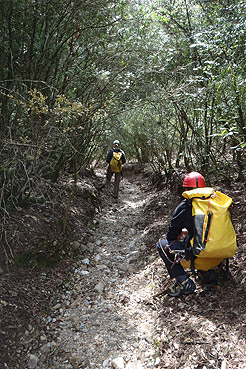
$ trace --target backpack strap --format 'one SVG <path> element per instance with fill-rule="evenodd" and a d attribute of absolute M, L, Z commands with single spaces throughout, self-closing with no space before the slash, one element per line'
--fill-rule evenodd
<path fill-rule="evenodd" d="M 194 254 L 192 252 L 190 259 L 190 267 L 192 275 L 196 278 L 197 276 L 195 269 L 195 265 L 194 263 L 196 258 Z"/>
<path fill-rule="evenodd" d="M 196 278 L 195 265 L 195 259 L 197 258 L 194 254 L 192 250 L 191 243 L 190 245 L 191 238 L 189 234 L 188 235 L 185 239 L 184 242 L 185 254 L 186 260 L 190 260 L 190 267 L 192 275 Z"/>

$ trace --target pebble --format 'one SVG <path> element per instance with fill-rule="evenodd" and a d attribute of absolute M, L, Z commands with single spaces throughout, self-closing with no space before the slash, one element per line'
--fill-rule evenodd
<path fill-rule="evenodd" d="M 28 369 L 36 369 L 37 367 L 38 361 L 38 357 L 35 355 L 31 354 L 28 361 L 27 365 Z"/>
<path fill-rule="evenodd" d="M 97 269 L 101 270 L 106 269 L 107 269 L 107 265 L 101 264 L 102 265 L 97 265 Z"/>
<path fill-rule="evenodd" d="M 127 272 L 129 268 L 129 264 L 125 263 L 118 265 L 118 269 L 122 271 Z"/>
<path fill-rule="evenodd" d="M 81 270 L 80 273 L 81 275 L 88 276 L 89 275 L 89 271 L 85 270 Z"/>
<path fill-rule="evenodd" d="M 82 260 L 82 263 L 88 265 L 89 265 L 90 262 L 88 258 L 86 258 Z"/>
<path fill-rule="evenodd" d="M 61 303 L 56 304 L 53 308 L 55 309 L 53 310 L 57 310 L 61 308 Z"/>
<path fill-rule="evenodd" d="M 50 347 L 46 344 L 44 345 L 40 348 L 40 350 L 41 352 L 46 354 L 50 351 Z"/>
<path fill-rule="evenodd" d="M 101 255 L 97 254 L 94 258 L 96 262 L 100 261 L 101 259 Z"/>
<path fill-rule="evenodd" d="M 125 369 L 124 359 L 122 357 L 118 357 L 114 359 L 113 359 L 111 363 L 113 367 L 113 368 L 118 369 Z"/>
<path fill-rule="evenodd" d="M 103 292 L 104 288 L 104 284 L 103 283 L 99 283 L 95 286 L 95 290 L 99 292 Z"/>
<path fill-rule="evenodd" d="M 72 245 L 72 247 L 75 251 L 76 250 L 80 248 L 80 243 L 78 241 L 74 241 Z"/>

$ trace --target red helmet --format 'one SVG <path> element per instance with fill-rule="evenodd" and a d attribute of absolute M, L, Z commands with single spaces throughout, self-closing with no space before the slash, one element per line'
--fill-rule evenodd
<path fill-rule="evenodd" d="M 200 173 L 196 172 L 192 172 L 185 176 L 183 183 L 183 187 L 188 187 L 186 188 L 193 187 L 205 187 L 205 180 L 203 176 Z"/>

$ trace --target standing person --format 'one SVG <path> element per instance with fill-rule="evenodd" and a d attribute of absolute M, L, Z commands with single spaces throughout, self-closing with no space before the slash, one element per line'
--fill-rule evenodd
<path fill-rule="evenodd" d="M 122 166 L 126 161 L 126 159 L 124 151 L 120 149 L 120 144 L 118 140 L 113 141 L 113 148 L 110 149 L 108 153 L 106 158 L 106 162 L 109 164 L 108 167 L 105 181 L 104 182 L 101 187 L 102 188 L 106 186 L 108 186 L 111 181 L 113 175 L 115 175 L 114 186 L 113 197 L 118 200 L 119 186 L 122 174 Z"/>
<path fill-rule="evenodd" d="M 186 192 L 183 192 L 183 201 L 179 204 L 175 210 L 166 235 L 166 239 L 159 240 L 156 244 L 157 249 L 168 270 L 170 277 L 176 279 L 176 283 L 167 289 L 167 294 L 175 297 L 184 294 L 189 294 L 195 291 L 196 287 L 194 282 L 185 271 L 183 266 L 187 266 L 187 260 L 190 260 L 188 264 L 193 269 L 200 270 L 206 283 L 216 283 L 216 274 L 214 269 L 225 259 L 233 256 L 237 249 L 235 232 L 231 222 L 229 212 L 225 212 L 225 206 L 221 206 L 223 209 L 221 214 L 219 208 L 224 197 L 227 203 L 227 208 L 231 205 L 232 199 L 210 187 L 205 187 L 205 179 L 199 172 L 192 172 L 184 177 L 183 186 Z M 201 213 L 201 207 L 196 214 L 192 199 L 203 202 L 206 209 L 206 214 Z M 212 220 L 204 220 L 207 215 Z M 214 232 L 212 232 L 212 224 Z M 192 239 L 192 247 L 190 242 Z M 200 236 L 200 229 L 202 233 Z"/>

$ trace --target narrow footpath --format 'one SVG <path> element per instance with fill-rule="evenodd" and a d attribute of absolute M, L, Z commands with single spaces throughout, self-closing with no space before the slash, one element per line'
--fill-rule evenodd
<path fill-rule="evenodd" d="M 146 246 L 143 242 L 144 230 L 135 226 L 139 221 L 146 199 L 146 195 L 137 184 L 125 178 L 121 184 L 120 199 L 113 204 L 110 194 L 108 198 L 108 203 L 94 221 L 95 226 L 91 232 L 92 240 L 94 239 L 94 253 L 84 259 L 76 265 L 72 279 L 56 301 L 51 313 L 46 319 L 48 331 L 52 331 L 53 341 L 44 344 L 41 348 L 41 354 L 38 364 L 40 368 L 50 369 L 65 368 L 113 368 L 139 369 L 152 368 L 156 363 L 154 339 L 156 320 L 156 312 L 149 304 L 153 291 L 151 264 L 142 268 Z M 156 259 L 157 255 L 153 246 L 153 256 L 149 259 Z M 35 363 L 35 358 L 30 356 L 29 367 L 31 367 L 32 359 Z M 46 335 L 42 338 L 46 342 Z"/>

